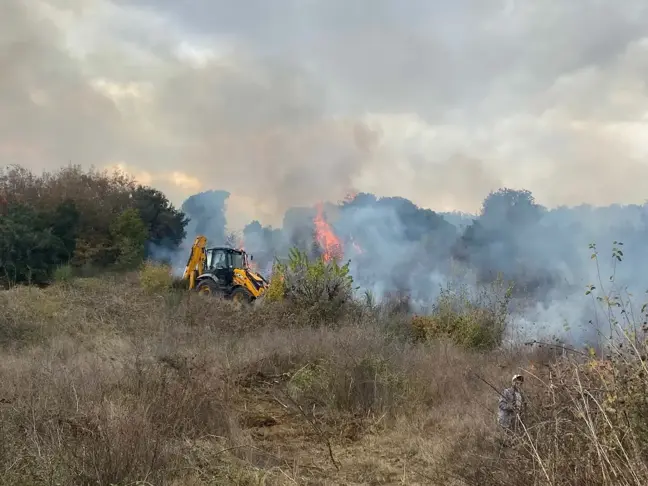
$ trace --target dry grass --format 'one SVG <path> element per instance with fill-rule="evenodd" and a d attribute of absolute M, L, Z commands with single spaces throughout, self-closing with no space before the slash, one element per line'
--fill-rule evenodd
<path fill-rule="evenodd" d="M 0 295 L 0 435 L 0 484 L 130 485 L 135 484 L 173 485 L 260 484 L 482 484 L 486 485 L 639 484 L 646 479 L 642 437 L 631 438 L 640 431 L 641 400 L 636 402 L 634 421 L 621 430 L 617 414 L 611 428 L 605 429 L 606 414 L 597 413 L 586 392 L 602 385 L 586 360 L 555 361 L 550 354 L 496 351 L 476 354 L 447 343 L 417 344 L 392 330 L 405 318 L 372 312 L 354 312 L 334 326 L 305 326 L 302 313 L 279 302 L 241 311 L 226 303 L 172 290 L 141 289 L 138 276 L 74 280 L 45 289 L 15 288 Z M 529 438 L 505 450 L 498 445 L 495 417 L 497 394 L 485 382 L 502 388 L 520 368 L 538 377 L 529 381 L 533 415 L 528 419 Z M 623 432 L 623 450 L 615 446 L 613 431 Z M 595 433 L 601 447 L 588 440 Z M 578 458 L 582 468 L 569 466 Z"/>

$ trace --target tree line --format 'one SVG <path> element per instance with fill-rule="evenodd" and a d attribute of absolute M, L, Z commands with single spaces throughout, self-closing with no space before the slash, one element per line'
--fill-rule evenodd
<path fill-rule="evenodd" d="M 473 270 L 480 281 L 489 281 L 499 274 L 507 275 L 528 292 L 537 289 L 551 289 L 570 272 L 572 281 L 584 273 L 582 253 L 590 242 L 622 239 L 628 252 L 643 254 L 648 227 L 648 204 L 600 207 L 580 206 L 548 209 L 538 204 L 530 191 L 502 188 L 486 196 L 479 213 L 455 225 L 443 214 L 419 207 L 407 199 L 360 193 L 354 199 L 329 208 L 334 216 L 330 222 L 335 232 L 352 254 L 355 276 L 360 285 L 380 281 L 397 289 L 429 288 L 419 284 L 435 273 L 449 274 L 460 264 Z M 81 272 L 136 268 L 143 259 L 158 255 L 172 255 L 187 235 L 206 234 L 213 245 L 229 243 L 226 230 L 225 204 L 229 195 L 228 191 L 208 191 L 191 196 L 177 210 L 159 190 L 138 184 L 124 174 L 82 169 L 71 165 L 54 172 L 37 175 L 19 165 L 0 169 L 0 283 L 48 283 L 56 269 L 62 266 Z M 285 214 L 281 228 L 265 227 L 256 220 L 247 225 L 240 238 L 246 249 L 254 254 L 257 266 L 266 274 L 277 256 L 286 258 L 292 247 L 313 256 L 317 255 L 313 237 L 315 208 L 291 208 Z M 648 259 L 643 258 L 627 271 L 627 280 L 642 284 L 648 267 Z M 353 255 L 355 246 L 363 250 Z"/>
<path fill-rule="evenodd" d="M 81 273 L 108 269 L 133 269 L 145 259 L 152 248 L 176 249 L 185 237 L 188 219 L 184 213 L 174 207 L 163 193 L 153 188 L 139 184 L 126 175 L 91 169 L 87 171 L 78 166 L 68 166 L 55 172 L 38 175 L 20 166 L 9 166 L 0 170 L 0 284 L 7 285 L 22 283 L 47 284 L 58 267 L 69 266 Z"/>

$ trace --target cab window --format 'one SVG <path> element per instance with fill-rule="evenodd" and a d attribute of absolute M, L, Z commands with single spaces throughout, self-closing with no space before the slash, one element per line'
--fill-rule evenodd
<path fill-rule="evenodd" d="M 212 255 L 210 267 L 212 269 L 220 269 L 227 268 L 227 264 L 226 253 L 222 251 L 217 250 L 212 252 Z"/>
<path fill-rule="evenodd" d="M 243 255 L 239 253 L 233 253 L 231 254 L 232 258 L 232 264 L 233 268 L 237 268 L 240 269 L 245 268 L 245 264 Z"/>

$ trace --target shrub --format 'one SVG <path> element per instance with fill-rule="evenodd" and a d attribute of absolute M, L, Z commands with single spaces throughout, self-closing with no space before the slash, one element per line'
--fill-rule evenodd
<path fill-rule="evenodd" d="M 324 319 L 336 316 L 344 305 L 352 300 L 353 294 L 353 280 L 349 272 L 348 263 L 341 266 L 334 260 L 328 262 L 321 258 L 311 261 L 305 253 L 293 247 L 289 254 L 289 258 L 287 263 L 276 262 L 267 296 L 268 300 L 281 300 L 286 299 L 296 306 L 316 310 Z"/>
<path fill-rule="evenodd" d="M 71 265 L 67 264 L 68 265 L 61 265 L 57 267 L 53 274 L 53 278 L 55 282 L 62 283 L 67 283 L 71 282 L 74 277 L 74 270 Z"/>
<path fill-rule="evenodd" d="M 267 301 L 274 302 L 284 300 L 286 292 L 285 285 L 285 277 L 283 271 L 283 267 L 278 263 L 274 265 L 272 277 L 265 294 L 265 298 Z"/>
<path fill-rule="evenodd" d="M 511 286 L 505 289 L 499 285 L 487 290 L 483 290 L 476 295 L 471 295 L 466 286 L 460 286 L 455 290 L 448 287 L 442 290 L 440 295 L 433 307 L 430 315 L 414 316 L 411 321 L 412 333 L 415 340 L 422 341 L 441 339 L 450 339 L 456 344 L 466 348 L 483 350 L 495 348 L 501 344 L 506 329 L 508 313 L 508 305 L 511 293 Z"/>
<path fill-rule="evenodd" d="M 163 292 L 171 289 L 175 285 L 170 266 L 166 264 L 160 264 L 149 261 L 146 261 L 139 272 L 139 279 L 141 287 L 148 292 L 153 293 Z"/>

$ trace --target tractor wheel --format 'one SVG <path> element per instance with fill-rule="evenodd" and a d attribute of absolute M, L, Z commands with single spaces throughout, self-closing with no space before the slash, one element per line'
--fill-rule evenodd
<path fill-rule="evenodd" d="M 206 279 L 199 282 L 196 288 L 197 293 L 203 296 L 212 297 L 216 296 L 221 293 L 217 285 L 212 279 Z"/>
<path fill-rule="evenodd" d="M 254 299 L 252 294 L 246 289 L 242 287 L 236 287 L 231 294 L 231 298 L 234 303 L 240 305 L 250 305 Z"/>

